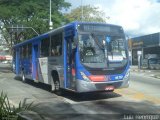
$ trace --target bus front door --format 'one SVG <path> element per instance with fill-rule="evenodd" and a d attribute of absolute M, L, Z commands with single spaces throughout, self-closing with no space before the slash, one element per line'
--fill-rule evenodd
<path fill-rule="evenodd" d="M 66 49 L 65 53 L 66 57 L 64 58 L 66 58 L 66 62 L 65 67 L 66 65 L 65 70 L 66 68 L 65 73 L 66 73 L 65 78 L 65 87 L 69 89 L 75 90 L 75 65 L 74 61 L 75 55 L 74 50 L 72 44 L 73 46 L 72 42 L 73 44 L 73 37 L 68 37 L 66 40 Z"/>

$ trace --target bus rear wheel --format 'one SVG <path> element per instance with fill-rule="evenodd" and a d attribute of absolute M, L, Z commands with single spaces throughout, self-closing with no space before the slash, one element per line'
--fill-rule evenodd
<path fill-rule="evenodd" d="M 58 80 L 56 80 L 55 82 L 54 80 L 55 90 L 56 91 L 60 91 L 60 84 Z"/>
<path fill-rule="evenodd" d="M 61 91 L 60 84 L 58 77 L 58 75 L 53 75 L 55 76 L 52 76 L 51 88 L 51 92 L 58 94 L 56 95 L 61 95 Z"/>
<path fill-rule="evenodd" d="M 26 80 L 25 75 L 23 70 L 22 75 L 22 82 L 24 82 L 25 84 Z"/>
<path fill-rule="evenodd" d="M 51 92 L 52 92 L 58 95 L 62 95 L 62 91 L 61 90 L 59 81 L 55 80 L 57 81 L 53 81 L 53 83 L 51 85 Z"/>

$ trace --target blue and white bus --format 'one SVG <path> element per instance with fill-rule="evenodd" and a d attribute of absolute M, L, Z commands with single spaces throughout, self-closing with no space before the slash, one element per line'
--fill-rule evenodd
<path fill-rule="evenodd" d="M 64 89 L 80 93 L 83 92 L 108 91 L 113 91 L 114 89 L 128 87 L 129 85 L 129 61 L 127 43 L 124 32 L 121 26 L 114 25 L 101 23 L 77 22 L 73 22 L 61 27 L 53 30 L 18 44 L 13 47 L 14 53 L 13 59 L 14 57 L 15 71 L 16 75 L 21 77 L 24 82 L 28 79 L 30 79 L 36 82 L 40 82 L 51 85 L 51 91 L 59 91 L 62 89 Z"/>

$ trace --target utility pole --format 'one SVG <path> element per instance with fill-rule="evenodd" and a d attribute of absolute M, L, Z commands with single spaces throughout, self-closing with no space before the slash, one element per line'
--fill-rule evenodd
<path fill-rule="evenodd" d="M 49 29 L 52 30 L 53 28 L 53 22 L 51 20 L 51 0 L 50 1 L 50 14 L 49 25 Z"/>
<path fill-rule="evenodd" d="M 23 26 L 21 27 L 17 25 L 15 28 L 12 24 L 12 27 L 6 27 L 12 30 L 11 32 L 13 32 L 13 29 L 16 29 L 14 31 L 18 32 L 19 29 L 22 29 L 22 31 L 25 29 L 32 29 L 37 35 L 38 37 L 39 35 L 39 33 L 32 27 L 25 27 Z"/>
<path fill-rule="evenodd" d="M 11 39 L 11 48 L 13 45 L 13 43 L 16 43 L 20 41 L 20 36 L 24 30 L 25 29 L 32 29 L 37 35 L 38 37 L 39 35 L 39 34 L 34 28 L 30 27 L 24 27 L 23 25 L 21 26 L 16 25 L 18 26 L 14 26 L 12 25 L 11 27 L 7 27 L 8 30 L 9 28 L 9 32 Z M 13 40 L 13 34 L 15 38 Z M 14 41 L 15 40 L 17 41 Z"/>
<path fill-rule="evenodd" d="M 83 2 L 82 1 L 84 0 L 81 0 L 81 21 L 83 21 Z"/>

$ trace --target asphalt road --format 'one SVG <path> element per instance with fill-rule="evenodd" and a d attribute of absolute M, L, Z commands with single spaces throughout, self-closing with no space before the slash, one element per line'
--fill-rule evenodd
<path fill-rule="evenodd" d="M 132 73 L 131 78 L 133 86 L 132 84 L 131 87 L 132 88 L 136 89 L 141 92 L 142 92 L 146 95 L 150 95 L 160 99 L 160 95 L 158 91 L 160 91 L 160 79 L 152 78 L 154 77 L 149 77 L 145 74 L 141 73 L 142 74 L 136 74 Z M 136 79 L 135 77 L 136 75 Z"/>
<path fill-rule="evenodd" d="M 28 113 L 24 112 L 23 115 L 30 116 L 34 117 L 35 120 L 46 119 L 44 120 L 65 119 L 72 120 L 76 119 L 81 120 L 90 120 L 113 119 L 113 118 L 120 119 L 127 119 L 127 117 L 133 118 L 137 115 L 143 114 L 146 115 L 155 114 L 159 114 L 156 118 L 160 119 L 160 88 L 159 87 L 160 83 L 160 79 L 153 78 L 146 75 L 142 73 L 137 73 L 133 72 L 131 75 L 130 87 L 125 89 L 119 89 L 112 93 L 97 93 L 77 94 L 68 92 L 64 92 L 63 96 L 58 96 L 54 94 L 49 92 L 49 86 L 43 85 L 44 84 L 39 84 L 29 81 L 26 83 L 21 82 L 19 79 L 15 79 L 15 75 L 10 71 L 8 65 L 0 64 L 0 91 L 3 91 L 7 93 L 10 101 L 12 105 L 18 106 L 19 101 L 22 101 L 24 98 L 28 103 L 33 101 L 37 106 L 33 109 L 34 112 Z"/>

